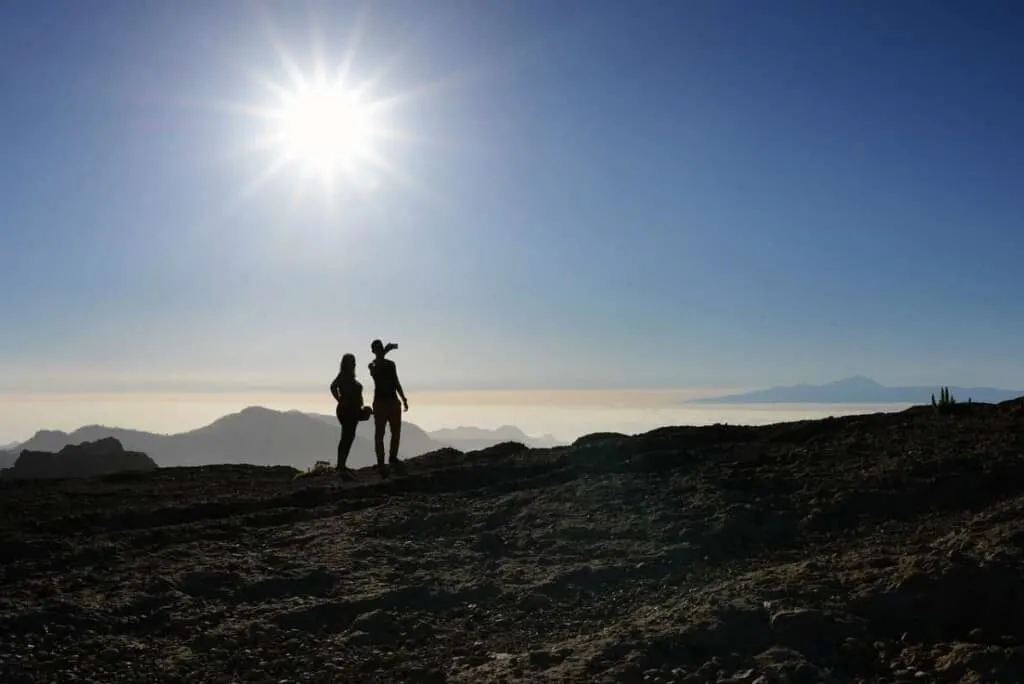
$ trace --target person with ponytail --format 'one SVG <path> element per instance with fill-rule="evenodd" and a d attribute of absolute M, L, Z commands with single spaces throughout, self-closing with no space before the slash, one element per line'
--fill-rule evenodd
<path fill-rule="evenodd" d="M 330 391 L 336 402 L 336 416 L 341 426 L 341 434 L 337 448 L 337 471 L 344 479 L 354 479 L 347 465 L 347 460 L 356 435 L 358 423 L 367 420 L 372 414 L 371 408 L 363 404 L 363 385 L 357 381 L 355 376 L 356 360 L 354 354 L 346 353 L 341 360 L 339 372 L 330 385 Z"/>
<path fill-rule="evenodd" d="M 373 404 L 373 413 L 375 420 L 375 429 L 374 442 L 378 469 L 383 477 L 387 477 L 388 471 L 384 461 L 384 433 L 386 428 L 390 428 L 390 444 L 388 464 L 399 472 L 403 470 L 398 454 L 400 443 L 402 410 L 408 411 L 408 403 L 399 379 L 395 362 L 385 358 L 387 353 L 398 348 L 396 343 L 383 344 L 378 338 L 371 342 L 371 350 L 376 357 L 368 366 L 375 385 Z"/>

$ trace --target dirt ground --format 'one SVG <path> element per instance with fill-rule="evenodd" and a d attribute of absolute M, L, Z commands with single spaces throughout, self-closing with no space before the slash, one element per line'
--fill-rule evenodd
<path fill-rule="evenodd" d="M 373 471 L 361 471 L 355 484 L 324 475 L 297 477 L 293 469 L 232 466 L 169 469 L 97 479 L 0 482 L 0 682 L 25 682 L 541 682 L 1023 682 L 1024 678 L 1024 403 L 962 406 L 951 415 L 936 415 L 928 406 L 897 413 L 751 427 L 662 428 L 639 436 L 591 435 L 566 448 L 534 451 L 511 443 L 464 455 L 450 449 L 411 460 L 407 475 L 383 482 Z"/>

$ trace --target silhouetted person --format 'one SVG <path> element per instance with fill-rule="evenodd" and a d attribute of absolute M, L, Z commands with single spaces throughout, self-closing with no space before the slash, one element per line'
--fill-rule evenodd
<path fill-rule="evenodd" d="M 363 386 L 355 378 L 356 359 L 352 353 L 345 353 L 341 360 L 339 372 L 330 385 L 330 390 L 337 403 L 336 416 L 341 426 L 341 434 L 337 449 L 337 472 L 346 479 L 353 479 L 352 475 L 346 464 L 356 433 L 358 423 L 369 418 L 371 410 L 363 404 Z"/>
<path fill-rule="evenodd" d="M 385 358 L 388 352 L 399 347 L 392 342 L 385 346 L 378 338 L 371 343 L 371 350 L 376 357 L 369 365 L 370 372 L 375 384 L 373 403 L 373 414 L 375 418 L 375 451 L 379 470 L 382 476 L 387 477 L 387 469 L 384 462 L 384 432 L 386 427 L 390 428 L 389 464 L 400 471 L 402 467 L 398 457 L 400 443 L 402 410 L 408 410 L 408 403 L 398 377 L 397 369 L 393 361 Z"/>

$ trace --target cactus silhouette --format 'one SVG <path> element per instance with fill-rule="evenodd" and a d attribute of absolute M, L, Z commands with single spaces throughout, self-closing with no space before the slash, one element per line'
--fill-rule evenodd
<path fill-rule="evenodd" d="M 940 413 L 944 413 L 950 410 L 952 406 L 956 404 L 956 401 L 947 385 L 940 388 L 940 396 L 937 402 L 934 393 L 931 396 L 931 402 L 934 409 Z"/>

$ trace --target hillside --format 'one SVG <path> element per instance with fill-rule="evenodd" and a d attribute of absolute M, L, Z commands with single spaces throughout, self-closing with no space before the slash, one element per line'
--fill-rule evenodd
<path fill-rule="evenodd" d="M 942 417 L 923 406 L 896 413 L 760 426 L 667 427 L 632 437 L 610 434 L 584 437 L 569 447 L 535 451 L 510 443 L 466 455 L 449 449 L 413 460 L 408 476 L 385 482 L 365 470 L 354 485 L 326 476 L 295 477 L 293 469 L 232 466 L 168 469 L 91 481 L 0 483 L 0 644 L 0 681 L 305 682 L 406 681 L 484 684 L 494 682 L 1024 682 L 1024 430 L 1024 402 L 962 406 Z"/>

